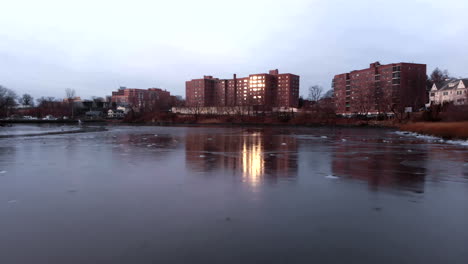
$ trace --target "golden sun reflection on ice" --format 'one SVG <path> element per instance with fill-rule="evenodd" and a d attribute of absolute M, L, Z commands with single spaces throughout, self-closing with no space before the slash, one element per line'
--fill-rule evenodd
<path fill-rule="evenodd" d="M 263 145 L 262 138 L 260 134 L 256 133 L 244 138 L 242 150 L 242 161 L 243 181 L 248 183 L 253 187 L 259 184 L 264 173 Z M 250 140 L 252 142 L 246 142 Z"/>

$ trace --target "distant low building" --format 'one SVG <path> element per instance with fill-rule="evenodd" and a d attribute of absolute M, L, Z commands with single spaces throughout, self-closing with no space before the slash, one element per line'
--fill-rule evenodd
<path fill-rule="evenodd" d="M 127 114 L 129 112 L 130 112 L 131 109 L 129 107 L 125 106 L 117 106 L 116 110 L 119 111 L 124 112 L 122 113 Z"/>
<path fill-rule="evenodd" d="M 103 113 L 100 111 L 88 111 L 85 113 L 86 117 L 93 118 L 97 118 L 102 117 Z"/>
<path fill-rule="evenodd" d="M 456 105 L 461 105 L 468 104 L 468 79 L 450 79 L 438 85 L 434 84 L 432 87 L 429 94 L 429 105 L 436 105 L 448 103 L 452 103 Z"/>
<path fill-rule="evenodd" d="M 112 92 L 111 102 L 118 106 L 129 106 L 136 111 L 168 110 L 170 106 L 171 99 L 171 95 L 168 91 L 157 88 L 142 89 L 132 88 L 120 87 L 118 91 Z"/>
<path fill-rule="evenodd" d="M 117 110 L 109 109 L 107 113 L 107 117 L 110 118 L 124 118 L 125 116 L 125 115 L 124 111 L 120 110 Z"/>
<path fill-rule="evenodd" d="M 77 96 L 78 97 L 68 98 L 64 98 L 63 101 L 65 103 L 69 102 L 78 103 L 82 103 L 82 101 L 81 97 Z"/>

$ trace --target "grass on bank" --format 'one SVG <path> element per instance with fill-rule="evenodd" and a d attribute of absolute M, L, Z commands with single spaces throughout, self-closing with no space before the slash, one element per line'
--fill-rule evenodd
<path fill-rule="evenodd" d="M 399 126 L 401 130 L 440 137 L 447 139 L 468 139 L 468 120 L 463 122 L 422 122 L 410 123 Z"/>

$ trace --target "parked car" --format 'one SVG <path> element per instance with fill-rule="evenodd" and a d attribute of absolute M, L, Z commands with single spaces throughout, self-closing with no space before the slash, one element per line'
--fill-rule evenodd
<path fill-rule="evenodd" d="M 27 116 L 23 116 L 23 119 L 28 120 L 38 120 L 38 118 L 37 117 Z"/>
<path fill-rule="evenodd" d="M 47 115 L 41 120 L 57 120 L 57 118 L 56 118 L 51 115 Z"/>

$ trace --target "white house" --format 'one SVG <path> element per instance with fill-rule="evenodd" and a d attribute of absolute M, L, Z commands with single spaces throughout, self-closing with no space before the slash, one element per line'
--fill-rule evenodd
<path fill-rule="evenodd" d="M 429 96 L 429 105 L 438 104 L 442 104 L 446 103 L 453 102 L 453 104 L 458 105 L 468 104 L 468 79 L 451 79 L 446 81 L 442 84 L 438 86 L 435 83 L 431 88 Z"/>

